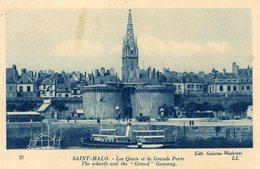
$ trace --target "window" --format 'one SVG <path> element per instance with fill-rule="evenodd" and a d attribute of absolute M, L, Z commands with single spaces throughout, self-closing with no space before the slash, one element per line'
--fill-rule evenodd
<path fill-rule="evenodd" d="M 12 91 L 12 86 L 10 86 L 9 89 L 9 91 Z"/>
<path fill-rule="evenodd" d="M 62 94 L 58 94 L 58 97 L 62 97 Z"/>
<path fill-rule="evenodd" d="M 242 86 L 242 90 L 244 90 L 244 86 Z"/>
<path fill-rule="evenodd" d="M 247 90 L 250 90 L 250 86 L 247 86 Z"/>
<path fill-rule="evenodd" d="M 236 91 L 237 90 L 236 86 L 233 86 L 233 91 Z"/>
<path fill-rule="evenodd" d="M 223 91 L 223 86 L 219 86 L 219 91 Z"/>
<path fill-rule="evenodd" d="M 19 86 L 19 92 L 23 92 L 23 86 Z"/>
<path fill-rule="evenodd" d="M 180 85 L 178 85 L 178 90 L 181 90 L 182 88 L 182 86 Z"/>
<path fill-rule="evenodd" d="M 31 86 L 27 86 L 27 92 L 31 92 Z"/>
<path fill-rule="evenodd" d="M 227 91 L 231 91 L 231 86 L 227 86 Z"/>
<path fill-rule="evenodd" d="M 70 95 L 66 94 L 65 93 L 65 97 L 68 97 Z"/>

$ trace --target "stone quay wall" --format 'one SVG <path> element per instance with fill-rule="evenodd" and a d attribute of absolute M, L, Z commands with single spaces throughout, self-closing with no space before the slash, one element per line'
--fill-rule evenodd
<path fill-rule="evenodd" d="M 190 145 L 193 146 L 197 146 L 198 141 L 204 142 L 203 140 L 211 139 L 222 138 L 230 143 L 236 142 L 240 143 L 249 142 L 253 143 L 253 129 L 252 125 L 248 125 L 216 126 L 175 126 L 165 125 L 150 125 L 149 129 L 156 130 L 165 130 L 166 135 L 166 139 L 171 139 L 176 136 L 172 133 L 177 132 L 178 143 L 181 147 L 185 147 L 190 142 L 196 145 Z M 53 122 L 50 126 L 51 132 L 54 128 L 57 133 L 62 132 L 62 148 L 72 147 L 76 146 L 80 146 L 80 138 L 90 138 L 92 133 L 98 133 L 100 125 L 96 123 L 71 122 Z M 30 123 L 30 122 L 25 123 L 19 122 L 21 123 L 7 123 L 7 149 L 16 148 L 25 148 L 28 146 L 30 139 L 32 133 L 40 132 L 43 124 L 46 132 L 47 125 L 46 123 L 34 122 Z M 126 124 L 120 124 L 103 124 L 103 128 L 115 128 L 119 130 L 118 134 L 123 135 L 126 129 Z M 141 123 L 132 125 L 131 129 L 136 130 L 147 130 L 149 126 L 145 123 Z"/>

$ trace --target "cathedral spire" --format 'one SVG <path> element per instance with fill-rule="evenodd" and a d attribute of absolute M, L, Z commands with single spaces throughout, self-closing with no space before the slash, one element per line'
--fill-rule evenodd
<path fill-rule="evenodd" d="M 128 17 L 127 30 L 126 35 L 127 39 L 134 39 L 134 35 L 133 26 L 132 20 L 131 9 L 129 9 Z"/>
<path fill-rule="evenodd" d="M 134 34 L 131 9 L 129 9 L 128 13 L 128 17 L 127 26 L 126 35 L 123 39 L 122 56 L 122 81 L 126 82 L 130 82 L 132 80 L 130 79 L 135 79 L 137 76 L 137 72 L 135 72 L 139 69 L 138 64 L 138 50 L 136 38 L 134 35 Z"/>
<path fill-rule="evenodd" d="M 126 40 L 128 45 L 131 46 L 135 43 L 134 31 L 132 17 L 131 9 L 129 9 L 128 12 L 127 28 L 126 31 Z"/>

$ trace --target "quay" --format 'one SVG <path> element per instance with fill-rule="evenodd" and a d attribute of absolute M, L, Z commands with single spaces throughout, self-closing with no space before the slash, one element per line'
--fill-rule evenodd
<path fill-rule="evenodd" d="M 177 119 L 168 119 L 168 121 L 157 121 L 153 119 L 149 122 L 140 122 L 133 120 L 132 122 L 132 129 L 142 130 L 147 128 L 149 124 L 150 129 L 163 130 L 167 133 L 166 137 L 172 137 L 173 132 L 177 130 L 178 132 L 179 148 L 187 148 L 191 147 L 195 149 L 194 145 L 201 148 L 208 146 L 199 143 L 215 144 L 216 148 L 241 147 L 249 148 L 253 146 L 253 133 L 252 120 L 248 119 L 234 120 L 215 120 L 207 118 L 181 118 Z M 80 146 L 80 138 L 84 137 L 89 138 L 94 133 L 98 133 L 100 126 L 97 122 L 97 120 L 70 120 L 69 122 L 65 120 L 59 120 L 56 122 L 51 122 L 51 128 L 63 131 L 62 148 L 74 147 Z M 30 133 L 34 131 L 39 131 L 42 125 L 47 125 L 47 123 L 37 122 L 9 122 L 7 125 L 7 149 L 13 149 L 24 148 L 28 145 L 30 138 Z M 103 128 L 114 128 L 118 129 L 119 134 L 123 134 L 128 121 L 110 119 L 106 119 L 102 121 Z M 226 145 L 219 145 L 214 141 L 218 141 Z"/>

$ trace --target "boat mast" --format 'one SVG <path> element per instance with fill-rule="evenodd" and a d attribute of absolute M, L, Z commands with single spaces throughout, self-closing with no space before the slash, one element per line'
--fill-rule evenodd
<path fill-rule="evenodd" d="M 41 130 L 41 147 L 43 147 L 43 125 L 42 123 Z"/>
<path fill-rule="evenodd" d="M 149 117 L 148 130 L 150 130 L 151 117 L 151 110 L 149 113 Z"/>
<path fill-rule="evenodd" d="M 47 133 L 48 132 L 47 134 L 48 138 L 47 143 L 47 147 L 49 147 L 49 145 L 50 137 L 49 139 L 50 133 L 50 124 L 48 122 L 47 128 L 48 126 L 47 130 L 48 129 Z"/>

